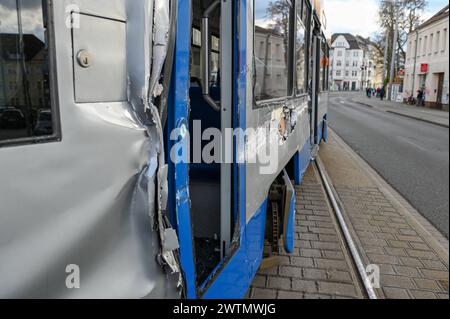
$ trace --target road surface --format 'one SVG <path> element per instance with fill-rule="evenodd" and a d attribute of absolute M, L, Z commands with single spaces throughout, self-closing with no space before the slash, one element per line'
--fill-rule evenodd
<path fill-rule="evenodd" d="M 414 207 L 448 238 L 449 234 L 449 129 L 440 126 L 411 119 L 358 104 L 352 101 L 353 93 L 330 93 L 329 115 L 330 125 L 333 130 L 377 171 L 387 182 L 401 193 Z"/>

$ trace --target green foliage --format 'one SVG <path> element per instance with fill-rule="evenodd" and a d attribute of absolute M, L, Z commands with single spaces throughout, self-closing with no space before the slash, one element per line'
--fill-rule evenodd
<path fill-rule="evenodd" d="M 407 35 L 414 30 L 417 25 L 423 22 L 422 15 L 428 4 L 426 0 L 396 0 L 394 3 L 394 0 L 386 1 L 380 1 L 379 11 L 378 12 L 380 26 L 383 31 L 378 35 L 379 39 L 380 52 L 384 50 L 384 40 L 387 34 L 390 40 L 389 42 L 387 60 L 387 70 L 390 69 L 392 50 L 392 42 L 395 26 L 396 9 L 398 12 L 399 32 L 397 44 L 400 55 L 403 61 L 406 55 Z"/>

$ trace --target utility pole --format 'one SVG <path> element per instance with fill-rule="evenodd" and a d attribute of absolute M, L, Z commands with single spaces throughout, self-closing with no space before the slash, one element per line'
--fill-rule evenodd
<path fill-rule="evenodd" d="M 393 38 L 392 49 L 391 64 L 390 68 L 389 87 L 389 92 L 388 90 L 389 95 L 388 99 L 392 101 L 393 99 L 392 93 L 394 76 L 395 70 L 395 64 L 396 58 L 397 44 L 399 24 L 398 22 L 399 14 L 397 6 L 397 2 L 396 0 L 392 0 L 395 19 L 395 29 Z"/>
<path fill-rule="evenodd" d="M 382 82 L 382 86 L 384 86 L 387 73 L 387 58 L 389 42 L 389 34 L 388 30 L 386 30 L 385 43 L 384 54 L 383 65 Z"/>

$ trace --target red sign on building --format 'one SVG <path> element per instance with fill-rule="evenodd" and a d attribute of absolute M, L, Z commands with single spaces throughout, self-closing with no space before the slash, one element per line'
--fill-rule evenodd
<path fill-rule="evenodd" d="M 422 74 L 423 73 L 427 73 L 428 71 L 428 64 L 422 63 L 420 69 Z"/>

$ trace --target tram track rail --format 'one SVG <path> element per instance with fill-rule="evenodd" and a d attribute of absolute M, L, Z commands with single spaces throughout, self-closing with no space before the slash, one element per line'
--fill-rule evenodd
<path fill-rule="evenodd" d="M 360 282 L 363 294 L 369 299 L 379 299 L 373 287 L 370 279 L 367 273 L 365 264 L 353 236 L 345 216 L 346 216 L 345 211 L 341 205 L 340 205 L 333 185 L 320 158 L 316 158 L 314 165 L 319 174 L 322 185 L 332 209 L 337 220 L 338 225 L 344 240 L 345 245 L 349 252 L 349 255 L 352 260 L 355 271 L 355 275 L 357 275 Z"/>

